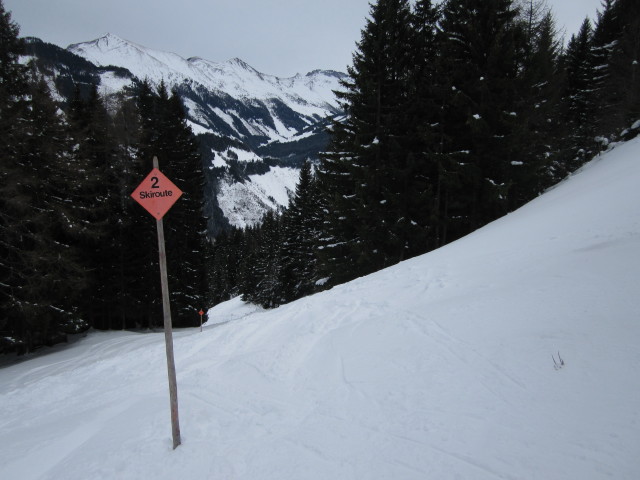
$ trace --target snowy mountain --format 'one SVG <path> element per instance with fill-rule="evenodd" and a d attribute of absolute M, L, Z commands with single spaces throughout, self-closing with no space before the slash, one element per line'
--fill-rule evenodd
<path fill-rule="evenodd" d="M 131 478 L 279 479 L 442 479 L 640 479 L 640 382 L 640 295 L 640 138 L 605 153 L 552 190 L 517 211 L 444 248 L 272 311 L 261 311 L 236 299 L 211 309 L 205 331 L 187 330 L 174 334 L 183 444 L 172 452 L 163 335 L 126 332 L 92 333 L 77 343 L 0 368 L 0 478 L 41 479 Z"/>
<path fill-rule="evenodd" d="M 261 73 L 238 58 L 218 63 L 199 58 L 183 58 L 175 54 L 147 48 L 108 34 L 95 40 L 71 45 L 64 51 L 53 51 L 54 46 L 30 39 L 31 56 L 48 59 L 48 73 L 52 79 L 51 83 L 60 98 L 71 95 L 73 82 L 63 83 L 65 76 L 84 76 L 79 81 L 97 81 L 104 97 L 111 98 L 126 87 L 145 79 L 158 86 L 163 81 L 169 89 L 175 88 L 182 98 L 192 130 L 199 136 L 209 170 L 207 179 L 212 200 L 209 215 L 215 218 L 214 211 L 219 206 L 226 219 L 238 227 L 256 222 L 268 209 L 287 204 L 289 198 L 281 191 L 292 192 L 301 163 L 308 158 L 315 160 L 326 145 L 328 138 L 325 129 L 332 118 L 341 113 L 333 91 L 340 88 L 339 81 L 346 76 L 340 72 L 318 70 L 289 78 L 281 78 Z M 264 190 L 265 185 L 273 186 L 275 190 Z"/>
<path fill-rule="evenodd" d="M 196 57 L 185 59 L 175 54 L 153 50 L 130 42 L 110 34 L 93 41 L 70 45 L 67 50 L 101 67 L 113 65 L 125 68 L 139 79 L 147 79 L 157 85 L 163 80 L 169 88 L 178 87 L 189 93 L 185 102 L 196 133 L 207 132 L 225 134 L 241 139 L 260 137 L 262 145 L 277 141 L 291 141 L 318 122 L 339 112 L 333 91 L 339 87 L 338 81 L 343 75 L 336 72 L 319 70 L 306 74 L 284 79 L 260 73 L 237 57 L 220 64 Z M 229 105 L 225 105 L 224 99 L 240 100 L 246 106 L 264 109 L 263 115 L 246 116 Z M 209 96 L 209 101 L 195 101 L 191 95 Z M 257 143 L 255 138 L 248 143 Z"/>

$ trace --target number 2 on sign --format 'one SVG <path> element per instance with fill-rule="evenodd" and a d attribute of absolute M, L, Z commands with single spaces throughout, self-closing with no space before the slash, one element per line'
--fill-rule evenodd
<path fill-rule="evenodd" d="M 158 184 L 159 180 L 159 178 L 157 177 L 151 177 L 152 184 L 151 188 L 160 188 Z"/>

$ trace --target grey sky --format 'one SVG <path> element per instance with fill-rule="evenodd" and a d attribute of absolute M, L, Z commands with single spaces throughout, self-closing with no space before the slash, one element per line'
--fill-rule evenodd
<path fill-rule="evenodd" d="M 20 25 L 21 36 L 34 36 L 61 46 L 92 40 L 108 32 L 153 49 L 173 52 L 185 57 L 199 56 L 212 61 L 224 61 L 230 58 L 239 57 L 263 73 L 287 77 L 317 69 L 346 70 L 369 11 L 369 0 L 98 0 L 4 0 L 5 8 L 12 12 L 12 19 Z M 593 19 L 602 0 L 547 0 L 554 10 L 559 26 L 566 25 L 567 36 L 576 32 L 581 22 L 587 15 Z"/>

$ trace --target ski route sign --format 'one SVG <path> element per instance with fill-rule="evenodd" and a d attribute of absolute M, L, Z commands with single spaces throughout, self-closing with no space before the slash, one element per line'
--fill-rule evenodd
<path fill-rule="evenodd" d="M 167 212 L 180 197 L 183 192 L 157 168 L 153 168 L 146 178 L 140 184 L 130 196 L 136 201 L 158 220 L 162 219 Z"/>

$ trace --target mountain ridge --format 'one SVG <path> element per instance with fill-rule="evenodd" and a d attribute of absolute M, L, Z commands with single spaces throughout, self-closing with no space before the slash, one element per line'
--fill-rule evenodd
<path fill-rule="evenodd" d="M 239 58 L 234 57 L 224 62 L 216 62 L 198 57 L 183 58 L 178 54 L 147 48 L 112 34 L 106 34 L 99 38 L 91 41 L 72 44 L 66 49 L 100 67 L 115 66 L 126 68 L 135 76 L 142 80 L 146 79 L 157 85 L 162 81 L 170 85 L 178 84 L 185 81 L 198 83 L 210 90 L 223 92 L 234 97 L 244 97 L 265 100 L 276 98 L 292 100 L 289 104 L 306 116 L 310 113 L 296 105 L 296 101 L 306 106 L 316 106 L 319 110 L 316 114 L 331 113 L 338 107 L 333 91 L 339 87 L 336 80 L 344 74 L 329 70 L 314 70 L 303 75 L 299 74 L 292 77 L 283 78 L 260 72 Z M 252 88 L 248 91 L 244 85 L 248 85 Z"/>

